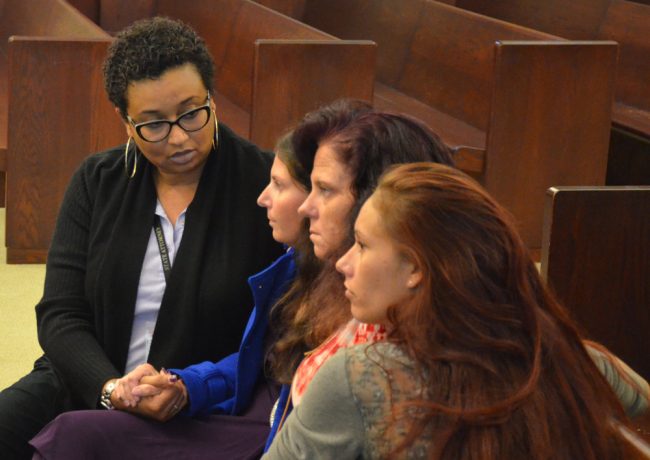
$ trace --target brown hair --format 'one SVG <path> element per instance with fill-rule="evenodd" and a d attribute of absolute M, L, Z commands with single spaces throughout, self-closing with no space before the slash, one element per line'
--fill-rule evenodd
<path fill-rule="evenodd" d="M 272 324 L 276 330 L 282 330 L 270 354 L 274 375 L 280 382 L 289 383 L 297 366 L 303 357 L 304 352 L 319 345 L 351 318 L 349 302 L 345 297 L 342 277 L 335 269 L 334 263 L 353 243 L 352 227 L 359 209 L 365 200 L 373 191 L 382 172 L 390 165 L 420 161 L 428 161 L 452 164 L 452 153 L 441 140 L 421 122 L 407 115 L 375 111 L 366 102 L 343 99 L 309 113 L 295 129 L 292 141 L 296 155 L 306 171 L 311 171 L 316 152 L 321 145 L 329 143 L 354 177 L 352 192 L 357 204 L 348 213 L 348 237 L 329 259 L 321 264 L 320 272 L 309 279 L 296 279 L 301 287 L 291 290 L 296 294 L 293 300 L 272 311 Z"/>
<path fill-rule="evenodd" d="M 306 231 L 307 237 L 301 241 L 297 248 L 302 255 L 302 267 L 298 267 L 297 275 L 288 291 L 278 303 L 271 309 L 270 316 L 271 346 L 266 357 L 266 364 L 269 372 L 280 383 L 290 383 L 296 369 L 304 356 L 304 352 L 317 346 L 346 321 L 350 316 L 349 312 L 339 306 L 347 302 L 343 293 L 341 280 L 330 261 L 318 261 L 313 252 L 313 247 Z M 366 102 L 349 99 L 341 99 L 307 114 L 294 130 L 291 139 L 291 146 L 300 166 L 309 175 L 313 167 L 313 160 L 320 140 L 333 132 L 338 132 L 362 114 L 371 111 L 372 107 Z"/>
<path fill-rule="evenodd" d="M 623 410 L 611 389 L 587 353 L 576 329 L 565 311 L 548 291 L 516 230 L 510 215 L 472 179 L 455 169 L 430 163 L 402 165 L 392 170 L 381 179 L 372 203 L 381 215 L 387 233 L 401 251 L 421 269 L 424 277 L 410 302 L 389 309 L 388 318 L 392 327 L 389 339 L 402 347 L 413 359 L 426 384 L 426 393 L 422 399 L 406 404 L 419 408 L 410 431 L 396 452 L 401 451 L 425 433 L 433 432 L 431 457 L 445 459 L 494 459 L 509 458 L 544 459 L 601 459 L 620 458 L 620 443 L 611 424 L 612 418 L 625 421 Z"/>

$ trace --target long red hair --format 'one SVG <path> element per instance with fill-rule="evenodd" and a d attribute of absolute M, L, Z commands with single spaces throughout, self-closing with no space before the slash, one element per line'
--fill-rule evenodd
<path fill-rule="evenodd" d="M 426 394 L 408 406 L 417 406 L 419 415 L 397 453 L 425 433 L 433 433 L 431 457 L 445 459 L 621 459 L 620 441 L 612 425 L 612 420 L 626 421 L 623 410 L 611 389 L 587 353 L 580 336 L 567 313 L 546 288 L 518 233 L 510 215 L 472 179 L 455 169 L 430 162 L 400 166 L 388 172 L 380 181 L 372 202 L 381 214 L 387 232 L 404 254 L 423 270 L 424 278 L 409 304 L 389 308 L 388 317 L 392 327 L 389 339 L 403 347 L 414 360 L 422 378 L 426 381 Z"/>

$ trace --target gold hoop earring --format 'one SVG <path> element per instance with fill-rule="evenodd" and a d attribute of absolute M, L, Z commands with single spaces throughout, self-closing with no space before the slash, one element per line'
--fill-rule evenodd
<path fill-rule="evenodd" d="M 135 176 L 137 169 L 137 146 L 135 146 L 134 151 L 134 163 L 133 168 L 130 175 L 128 169 L 128 152 L 130 144 L 132 140 L 132 137 L 129 137 L 125 148 L 124 155 L 124 166 L 126 175 L 131 179 Z"/>
<path fill-rule="evenodd" d="M 212 144 L 213 150 L 217 151 L 216 150 L 219 142 L 218 126 L 218 122 L 216 114 L 214 110 L 212 110 L 215 122 L 215 133 L 213 137 Z"/>

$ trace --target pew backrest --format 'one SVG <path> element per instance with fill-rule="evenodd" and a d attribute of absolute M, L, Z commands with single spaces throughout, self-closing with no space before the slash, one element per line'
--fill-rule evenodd
<path fill-rule="evenodd" d="M 401 2 L 398 9 L 393 1 L 304 0 L 304 20 L 313 26 L 347 39 L 368 38 L 378 43 L 378 81 L 374 98 L 376 106 L 410 113 L 421 118 L 448 143 L 458 150 L 458 166 L 476 177 L 515 214 L 525 241 L 531 248 L 538 249 L 541 243 L 542 212 L 545 189 L 553 185 L 601 185 L 605 182 L 617 49 L 614 42 L 575 42 L 429 0 L 412 0 Z"/>
<path fill-rule="evenodd" d="M 602 343 L 619 356 L 646 379 L 650 378 L 650 289 L 650 186 L 606 186 L 602 187 L 557 187 L 549 189 L 546 196 L 544 231 L 541 264 L 542 275 L 557 296 L 590 339 Z"/>
<path fill-rule="evenodd" d="M 490 101 L 494 70 L 494 43 L 498 40 L 563 40 L 558 37 L 488 18 L 451 6 L 428 0 L 412 0 L 401 3 L 398 9 L 391 0 L 379 0 L 371 2 L 342 0 L 306 0 L 303 20 L 315 27 L 346 39 L 369 39 L 378 43 L 378 80 L 383 83 L 484 131 L 488 128 Z"/>
<path fill-rule="evenodd" d="M 616 89 L 616 105 L 614 111 L 613 120 L 616 125 L 646 139 L 650 138 L 650 56 L 650 5 L 624 0 L 576 0 L 569 2 L 561 0 L 547 0 L 543 1 L 531 0 L 456 0 L 456 6 L 485 15 L 571 39 L 604 40 L 613 40 L 619 43 L 620 48 Z"/>
<path fill-rule="evenodd" d="M 270 40 L 257 40 L 255 44 L 255 68 L 253 86 L 250 140 L 263 148 L 272 149 L 279 134 L 300 120 L 307 112 L 341 97 L 347 97 L 371 101 L 375 76 L 376 45 L 369 41 L 352 41 L 344 40 L 330 41 Z"/>
<path fill-rule="evenodd" d="M 550 186 L 567 185 L 604 185 L 607 167 L 607 151 L 615 75 L 614 70 L 617 48 L 615 42 L 536 42 L 502 41 L 497 44 L 489 129 L 487 134 L 486 163 L 483 175 L 478 178 L 489 192 L 512 212 L 518 221 L 521 235 L 531 249 L 539 248 L 541 243 L 545 192 Z"/>

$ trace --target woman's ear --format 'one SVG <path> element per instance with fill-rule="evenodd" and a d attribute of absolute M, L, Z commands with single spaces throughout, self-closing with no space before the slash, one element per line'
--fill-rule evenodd
<path fill-rule="evenodd" d="M 407 286 L 409 289 L 413 289 L 417 287 L 422 281 L 423 277 L 422 271 L 413 264 L 413 269 L 408 278 L 407 282 Z"/>
<path fill-rule="evenodd" d="M 134 137 L 134 133 L 133 132 L 132 127 L 128 121 L 127 121 L 125 116 L 123 116 L 119 108 L 117 107 L 114 108 L 115 112 L 122 122 L 124 124 L 127 136 L 128 137 Z"/>
<path fill-rule="evenodd" d="M 423 277 L 423 273 L 418 263 L 411 257 L 406 257 L 404 262 L 405 264 L 406 276 L 406 285 L 409 289 L 413 289 L 417 287 L 422 281 Z"/>

